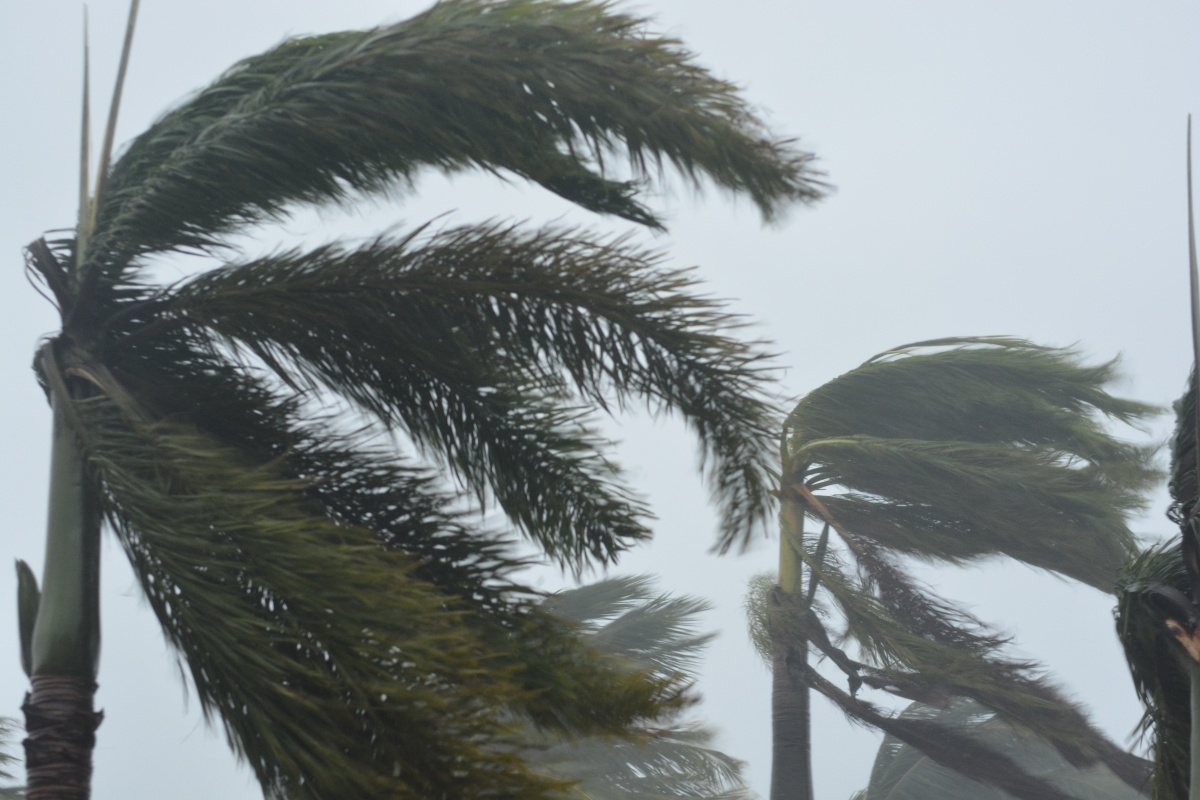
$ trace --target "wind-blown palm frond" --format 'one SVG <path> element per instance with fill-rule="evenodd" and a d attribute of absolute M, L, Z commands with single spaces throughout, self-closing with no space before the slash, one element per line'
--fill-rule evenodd
<path fill-rule="evenodd" d="M 1049 745 L 1027 731 L 1004 724 L 998 717 L 977 704 L 959 700 L 943 710 L 913 703 L 899 718 L 928 720 L 946 728 L 950 736 L 972 737 L 1019 764 L 1023 772 L 1041 777 L 1060 788 L 1066 796 L 1086 800 L 1135 800 L 1144 795 L 1099 765 L 1083 768 L 1069 764 Z M 853 800 L 1009 800 L 1014 796 L 997 787 L 975 781 L 937 763 L 916 748 L 889 734 L 884 738 L 873 766 L 869 788 L 853 796 Z"/>
<path fill-rule="evenodd" d="M 842 491 L 825 501 L 831 513 L 848 528 L 891 549 L 937 560 L 963 561 L 987 555 L 1005 555 L 1110 591 L 1116 571 L 1131 551 L 1133 539 L 1126 526 L 1127 515 L 1144 507 L 1143 491 L 1159 474 L 1149 466 L 1152 450 L 1119 441 L 1107 433 L 1095 414 L 1131 424 L 1155 411 L 1150 406 L 1110 396 L 1103 388 L 1114 377 L 1115 363 L 1085 366 L 1074 353 L 1010 339 L 944 339 L 930 344 L 951 348 L 923 353 L 913 345 L 880 355 L 806 396 L 789 417 L 787 425 L 794 476 L 815 490 L 835 486 Z"/>
<path fill-rule="evenodd" d="M 1168 593 L 1172 591 L 1185 597 L 1190 587 L 1177 541 L 1145 549 L 1128 563 L 1118 578 L 1116 624 L 1136 691 L 1145 708 L 1139 730 L 1154 757 L 1153 792 L 1154 800 L 1185 800 L 1189 797 L 1191 712 L 1188 666 L 1181 650 L 1169 636 L 1163 620 L 1177 613 Z"/>
<path fill-rule="evenodd" d="M 438 503 L 423 475 L 389 482 L 386 506 L 397 504 L 402 517 L 347 522 L 328 516 L 339 494 L 355 497 L 358 487 L 338 483 L 370 466 L 361 454 L 344 453 L 342 469 L 313 442 L 296 460 L 303 465 L 327 458 L 326 470 L 307 478 L 295 474 L 286 461 L 249 465 L 202 433 L 169 423 L 131 426 L 112 402 L 99 398 L 77 406 L 91 439 L 86 441 L 108 510 L 158 616 L 187 663 L 207 712 L 219 712 L 234 744 L 249 760 L 272 797 L 330 796 L 339 791 L 371 797 L 392 779 L 395 764 L 406 764 L 406 784 L 420 791 L 466 795 L 486 791 L 537 793 L 537 780 L 498 746 L 512 737 L 502 721 L 484 709 L 511 705 L 543 723 L 577 731 L 621 729 L 678 702 L 679 686 L 668 679 L 635 681 L 589 667 L 585 651 L 563 630 L 509 602 L 486 616 L 428 580 L 443 577 L 439 568 L 398 549 L 379 548 L 380 540 L 403 541 L 424 527 L 453 530 L 457 523 Z M 513 634 L 537 637 L 541 653 L 533 660 Z M 463 583 L 471 578 L 469 564 L 448 564 L 450 575 Z M 325 762 L 330 751 L 347 754 L 345 768 Z M 430 513 L 424 520 L 411 515 L 424 506 Z"/>
<path fill-rule="evenodd" d="M 733 88 L 697 65 L 683 47 L 602 3 L 537 0 L 447 0 L 411 20 L 380 29 L 295 39 L 243 62 L 151 125 L 101 175 L 72 239 L 33 242 L 28 262 L 58 303 L 64 330 L 41 348 L 36 367 L 72 448 L 63 470 L 91 510 L 95 499 L 122 543 L 164 631 L 185 662 L 207 713 L 216 715 L 271 797 L 549 796 L 564 782 L 527 768 L 517 744 L 527 724 L 561 737 L 615 736 L 649 727 L 688 702 L 680 669 L 629 672 L 601 658 L 510 576 L 521 561 L 480 515 L 495 501 L 514 529 L 576 572 L 649 536 L 647 507 L 622 480 L 593 424 L 598 414 L 645 403 L 652 412 L 676 413 L 698 434 L 704 471 L 721 514 L 719 546 L 743 542 L 770 514 L 774 411 L 764 345 L 733 338 L 741 322 L 698 291 L 691 273 L 661 268 L 661 259 L 622 240 L 490 224 L 278 254 L 227 265 L 169 287 L 151 285 L 151 256 L 198 251 L 224 258 L 247 225 L 278 220 L 303 203 L 341 203 L 409 188 L 424 167 L 449 172 L 472 168 L 530 179 L 585 208 L 655 227 L 662 224 L 638 197 L 667 168 L 750 198 L 767 219 L 824 191 L 807 153 L 769 133 Z M 357 433 L 327 407 L 367 413 Z M 647 615 L 660 621 L 689 609 L 670 605 Z M 620 624 L 605 635 L 623 647 Z M 39 588 L 25 578 L 32 609 Z"/>
<path fill-rule="evenodd" d="M 374 30 L 337 33 L 289 41 L 263 55 L 246 60 L 139 136 L 112 167 L 93 248 L 98 281 L 115 280 L 137 255 L 168 249 L 212 248 L 235 226 L 281 214 L 288 203 L 343 200 L 353 192 L 390 191 L 426 164 L 446 171 L 474 167 L 509 171 L 539 183 L 584 207 L 656 226 L 657 218 L 635 200 L 638 184 L 605 178 L 605 159 L 622 153 L 640 176 L 667 162 L 697 181 L 703 176 L 734 192 L 749 195 L 767 217 L 775 215 L 785 201 L 817 199 L 823 191 L 810 169 L 810 157 L 768 134 L 731 84 L 715 79 L 673 40 L 647 35 L 644 20 L 615 13 L 605 3 L 534 0 L 448 0 L 405 22 Z"/>
<path fill-rule="evenodd" d="M 802 665 L 795 679 L 824 693 L 849 714 L 875 726 L 893 718 L 853 697 L 862 684 L 939 707 L 957 697 L 972 698 L 1007 723 L 1034 732 L 1076 768 L 1102 762 L 1130 786 L 1141 788 L 1146 765 L 1108 740 L 1042 676 L 1038 664 L 1005 656 L 1006 638 L 913 579 L 902 565 L 905 556 L 952 563 L 1003 555 L 1109 590 L 1134 541 L 1125 520 L 1144 503 L 1142 495 L 1158 474 L 1151 464 L 1153 450 L 1121 442 L 1103 428 L 1099 415 L 1133 424 L 1155 409 L 1109 395 L 1104 387 L 1114 377 L 1114 364 L 1084 365 L 1074 352 L 1036 346 L 1020 340 L 991 337 L 936 340 L 885 352 L 806 396 L 787 419 L 783 476 L 784 501 L 836 532 L 842 544 L 822 550 L 804 529 L 784 531 L 785 539 L 837 616 L 824 618 L 798 595 L 760 587 L 751 600 L 751 618 L 761 646 L 805 652 L 810 645 L 848 676 L 849 699 L 827 694 L 841 691 Z M 988 775 L 979 753 L 944 748 L 901 725 L 893 734 L 918 747 L 936 746 L 940 763 L 999 787 L 1010 775 Z M 857 657 L 841 649 L 847 641 L 857 645 Z M 1030 786 L 1046 782 L 1029 773 Z"/>
<path fill-rule="evenodd" d="M 534 734 L 530 739 L 539 745 L 526 753 L 533 766 L 575 783 L 572 796 L 594 800 L 666 800 L 670 798 L 705 798 L 709 800 L 746 800 L 748 793 L 741 780 L 742 763 L 710 747 L 712 732 L 702 726 L 675 724 L 666 716 L 640 728 L 627 738 L 591 737 L 564 741 Z M 541 609 L 576 625 L 586 644 L 635 673 L 681 677 L 690 683 L 698 654 L 713 637 L 695 633 L 694 617 L 709 607 L 701 600 L 655 595 L 650 578 L 633 576 L 610 579 L 553 595 L 544 601 Z"/>
<path fill-rule="evenodd" d="M 15 779 L 9 769 L 19 763 L 19 759 L 9 751 L 12 736 L 19 728 L 15 720 L 0 716 L 0 779 L 7 783 Z M 19 786 L 12 785 L 0 787 L 0 800 L 18 800 L 24 796 L 23 788 Z"/>
<path fill-rule="evenodd" d="M 210 272 L 144 301 L 161 325 L 234 344 L 262 359 L 300 389 L 333 389 L 407 434 L 428 452 L 438 453 L 481 496 L 490 488 L 509 515 L 550 551 L 577 565 L 584 555 L 605 559 L 647 534 L 642 506 L 616 483 L 614 465 L 596 455 L 599 445 L 578 414 L 583 405 L 646 401 L 654 410 L 680 411 L 702 440 L 714 493 L 723 510 L 722 544 L 744 539 L 758 520 L 771 488 L 770 465 L 764 446 L 775 418 L 756 389 L 765 375 L 760 352 L 721 333 L 739 325 L 713 301 L 690 293 L 696 282 L 691 272 L 657 269 L 658 257 L 623 242 L 599 243 L 554 228 L 528 233 L 496 225 L 445 230 L 424 240 L 378 241 L 352 252 L 329 247 L 308 254 L 288 254 Z M 114 327 L 135 326 L 121 346 L 137 348 L 141 311 L 132 311 Z M 579 394 L 564 408 L 573 386 Z"/>

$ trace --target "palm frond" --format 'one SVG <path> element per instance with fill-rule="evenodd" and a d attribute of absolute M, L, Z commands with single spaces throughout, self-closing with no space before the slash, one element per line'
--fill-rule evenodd
<path fill-rule="evenodd" d="M 12 738 L 21 729 L 17 721 L 6 717 L 0 717 L 0 780 L 11 781 L 16 778 L 9 770 L 19 763 L 20 759 L 8 750 L 12 743 Z M 0 788 L 0 798 L 13 797 L 19 797 L 18 788 L 14 787 Z"/>
<path fill-rule="evenodd" d="M 771 492 L 770 446 L 776 415 L 759 388 L 768 370 L 762 350 L 726 335 L 740 321 L 722 311 L 720 302 L 695 294 L 692 273 L 657 269 L 657 257 L 623 242 L 597 242 L 554 228 L 525 234 L 506 226 L 449 229 L 426 238 L 374 242 L 352 252 L 334 247 L 273 257 L 209 272 L 136 305 L 115 323 L 113 333 L 126 349 L 141 340 L 136 327 L 122 340 L 119 328 L 142 324 L 134 309 L 153 309 L 156 337 L 170 326 L 246 349 L 299 390 L 326 388 L 345 396 L 441 458 L 479 495 L 489 492 L 532 539 L 577 568 L 585 556 L 604 560 L 646 535 L 645 508 L 614 479 L 618 476 L 576 408 L 645 401 L 653 410 L 678 412 L 699 436 L 714 498 L 722 512 L 720 546 L 744 541 L 765 522 Z"/>
<path fill-rule="evenodd" d="M 796 602 L 782 604 L 775 613 L 783 617 L 774 634 L 794 636 L 793 647 L 810 643 L 845 674 L 853 693 L 862 685 L 938 706 L 957 696 L 971 698 L 997 714 L 1006 723 L 1035 731 L 1071 763 L 1079 767 L 1101 762 L 1131 785 L 1140 785 L 1145 778 L 1142 762 L 1119 748 L 1090 723 L 1085 714 L 1043 677 L 1041 667 L 1036 662 L 1008 658 L 1001 649 L 1008 641 L 960 609 L 918 585 L 865 542 L 857 542 L 862 547 L 852 554 L 863 576 L 853 578 L 837 556 L 827 555 L 820 563 L 809 556 L 809 569 L 814 571 L 826 595 L 836 606 L 843 623 L 839 630 L 812 614 L 802 615 Z M 851 657 L 834 644 L 852 639 L 862 654 L 862 662 Z M 861 707 L 833 700 L 849 713 Z"/>
<path fill-rule="evenodd" d="M 961 561 L 999 553 L 1111 591 L 1113 576 L 1134 547 L 1126 523 L 1128 516 L 1144 506 L 1144 490 L 1159 476 L 1152 463 L 1153 449 L 1121 442 L 1105 430 L 1097 414 L 1132 424 L 1154 412 L 1152 407 L 1110 396 L 1103 387 L 1114 378 L 1114 363 L 1086 366 L 1073 351 L 1041 347 L 1018 340 L 983 338 L 934 341 L 951 348 L 929 352 L 904 347 L 875 358 L 804 397 L 787 420 L 792 473 L 784 479 L 816 489 L 840 488 L 827 507 L 847 528 L 896 550 L 933 559 Z"/>
<path fill-rule="evenodd" d="M 349 791 L 369 797 L 383 790 L 462 795 L 493 792 L 549 797 L 560 785 L 529 772 L 521 760 L 501 746 L 513 736 L 498 711 L 513 707 L 569 730 L 618 730 L 643 717 L 654 718 L 679 702 L 679 687 L 670 681 L 626 678 L 588 663 L 587 655 L 564 630 L 514 607 L 482 613 L 419 575 L 435 573 L 403 550 L 386 548 L 369 520 L 349 524 L 331 517 L 315 498 L 337 492 L 335 469 L 306 478 L 290 473 L 279 461 L 255 464 L 198 431 L 169 423 L 133 423 L 109 400 L 98 398 L 76 404 L 85 426 L 84 441 L 101 486 L 106 507 L 168 637 L 184 657 L 206 712 L 219 712 L 235 749 L 249 761 L 270 797 L 325 797 Z M 404 487 L 391 484 L 392 497 L 408 515 L 431 501 L 400 496 Z M 598 713 L 593 705 L 600 695 L 608 704 Z M 414 524 L 439 525 L 437 516 Z"/>
<path fill-rule="evenodd" d="M 1025 800 L 1074 800 L 1071 796 L 1048 780 L 1025 771 L 1018 762 L 978 738 L 930 720 L 893 715 L 838 688 L 824 678 L 810 665 L 806 665 L 802 680 L 839 706 L 850 717 L 863 722 L 918 749 L 939 764 L 984 784 L 996 787 L 1011 796 Z"/>
<path fill-rule="evenodd" d="M 657 226 L 658 219 L 635 200 L 640 184 L 606 178 L 606 160 L 622 151 L 640 179 L 667 163 L 698 182 L 703 175 L 732 192 L 748 195 L 768 218 L 775 216 L 786 202 L 819 198 L 824 188 L 810 168 L 811 156 L 770 135 L 731 85 L 708 74 L 676 41 L 647 34 L 645 21 L 613 12 L 606 3 L 535 0 L 446 0 L 410 20 L 385 28 L 288 41 L 268 53 L 244 61 L 138 137 L 113 166 L 96 234 L 93 261 L 109 283 L 129 267 L 130 259 L 153 251 L 218 247 L 221 235 L 246 223 L 282 215 L 288 203 L 336 201 L 357 192 L 380 192 L 412 180 L 421 165 L 452 171 L 470 167 L 514 172 L 590 209 Z"/>
<path fill-rule="evenodd" d="M 1164 621 L 1175 610 L 1164 603 L 1163 587 L 1184 593 L 1191 589 L 1177 541 L 1146 549 L 1130 560 L 1118 579 L 1116 625 L 1136 691 L 1145 709 L 1139 730 L 1154 758 L 1153 797 L 1157 800 L 1184 800 L 1189 796 L 1190 774 L 1190 691 L 1187 662 L 1174 641 L 1168 637 Z"/>

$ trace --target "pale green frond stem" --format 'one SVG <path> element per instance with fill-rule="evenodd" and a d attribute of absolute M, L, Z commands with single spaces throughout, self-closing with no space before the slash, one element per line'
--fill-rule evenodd
<path fill-rule="evenodd" d="M 116 126 L 132 43 L 140 0 L 131 0 L 125 36 L 119 64 L 118 73 L 111 102 L 97 173 L 97 182 L 92 213 L 88 227 L 95 228 L 95 211 L 102 204 L 105 185 L 111 159 Z"/>
<path fill-rule="evenodd" d="M 81 268 L 90 236 L 93 218 L 89 188 L 90 128 L 90 55 L 88 39 L 87 10 L 85 5 L 84 10 L 83 77 L 81 124 L 79 186 L 79 204 L 76 230 L 75 267 L 76 272 Z"/>
<path fill-rule="evenodd" d="M 66 420 L 61 406 L 71 401 L 52 393 L 55 410 L 51 464 L 47 542 L 41 594 L 30 642 L 30 670 L 33 675 L 73 676 L 95 681 L 100 640 L 99 603 L 99 520 L 95 511 L 76 434 Z"/>

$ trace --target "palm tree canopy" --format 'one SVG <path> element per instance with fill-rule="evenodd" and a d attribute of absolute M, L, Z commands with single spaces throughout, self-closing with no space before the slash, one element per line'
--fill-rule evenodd
<path fill-rule="evenodd" d="M 238 260 L 230 237 L 306 203 L 340 203 L 407 190 L 424 166 L 450 172 L 470 167 L 527 178 L 587 208 L 654 227 L 662 224 L 637 198 L 666 166 L 751 199 L 768 219 L 824 191 L 807 153 L 768 133 L 731 85 L 711 77 L 677 42 L 648 33 L 644 21 L 592 2 L 450 0 L 396 26 L 291 40 L 240 64 L 163 116 L 126 148 L 83 200 L 75 238 L 32 243 L 28 263 L 59 305 L 64 329 L 38 351 L 37 375 L 82 448 L 98 508 L 121 541 L 165 633 L 185 662 L 207 713 L 220 716 L 234 748 L 250 762 L 269 797 L 548 796 L 565 788 L 515 757 L 525 723 L 571 735 L 620 734 L 687 702 L 677 673 L 635 674 L 603 666 L 568 625 L 535 606 L 536 595 L 510 576 L 522 560 L 474 511 L 494 500 L 514 528 L 572 570 L 607 560 L 649 534 L 647 508 L 622 480 L 593 425 L 595 412 L 637 403 L 682 416 L 698 437 L 726 548 L 747 538 L 770 514 L 773 410 L 764 348 L 732 337 L 740 321 L 697 292 L 693 273 L 661 268 L 659 257 L 630 243 L 553 228 L 529 230 L 498 224 L 416 230 L 402 236 Z M 221 267 L 166 287 L 152 282 L 152 258 L 181 251 L 231 259 Z M 331 410 L 340 399 L 369 420 L 353 429 Z M 629 165 L 631 180 L 610 177 L 613 162 Z"/>
<path fill-rule="evenodd" d="M 1038 664 L 1004 654 L 1007 638 L 916 581 L 905 568 L 904 557 L 954 563 L 1004 555 L 1108 591 L 1135 542 L 1126 522 L 1158 475 L 1152 464 L 1153 449 L 1120 442 L 1105 429 L 1099 416 L 1133 424 L 1156 409 L 1112 396 L 1104 388 L 1114 378 L 1114 364 L 1085 365 L 1076 353 L 1003 337 L 941 339 L 888 350 L 804 397 L 787 419 L 784 438 L 783 495 L 823 526 L 820 533 L 801 531 L 787 543 L 813 574 L 806 598 L 776 590 L 769 579 L 755 583 L 749 603 L 752 634 L 766 660 L 779 638 L 815 648 L 848 676 L 849 694 L 809 667 L 798 679 L 823 693 L 852 717 L 884 729 L 971 778 L 1029 797 L 1056 797 L 1060 790 L 982 747 L 960 752 L 942 730 L 891 716 L 855 695 L 862 684 L 940 707 L 955 697 L 972 698 L 1005 722 L 1033 730 L 1075 766 L 1103 762 L 1130 786 L 1141 787 L 1146 765 L 1107 740 L 1042 675 Z M 843 651 L 846 641 L 857 645 L 857 657 Z"/>
<path fill-rule="evenodd" d="M 1072 352 L 999 337 L 930 341 L 886 351 L 803 398 L 786 422 L 792 478 L 814 488 L 839 487 L 839 493 L 824 502 L 844 525 L 894 551 L 940 561 L 960 562 L 999 554 L 1111 591 L 1115 574 L 1134 547 L 1126 519 L 1145 505 L 1144 491 L 1160 474 L 1150 466 L 1151 450 L 1114 439 L 1096 416 L 1133 424 L 1158 410 L 1150 406 L 1112 396 L 1103 388 L 1115 378 L 1115 362 L 1087 366 Z"/>

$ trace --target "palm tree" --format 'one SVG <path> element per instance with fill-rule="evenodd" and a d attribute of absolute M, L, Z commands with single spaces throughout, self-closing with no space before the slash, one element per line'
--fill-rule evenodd
<path fill-rule="evenodd" d="M 764 525 L 770 509 L 772 412 L 763 348 L 732 338 L 738 320 L 695 291 L 695 278 L 623 238 L 603 239 L 560 228 L 525 229 L 503 223 L 418 229 L 355 246 L 338 244 L 242 259 L 231 238 L 285 217 L 298 205 L 340 203 L 407 190 L 420 169 L 480 169 L 524 177 L 586 209 L 661 228 L 638 194 L 666 167 L 754 200 L 766 218 L 823 193 L 809 155 L 768 133 L 730 84 L 715 79 L 674 41 L 647 33 L 645 22 L 595 2 L 450 0 L 396 26 L 295 39 L 242 62 L 152 124 L 109 163 L 120 78 L 92 192 L 84 169 L 75 233 L 30 244 L 27 265 L 61 312 L 62 329 L 39 348 L 34 367 L 55 414 L 48 556 L 40 590 L 29 568 L 20 568 L 22 657 L 33 684 L 26 706 L 30 797 L 85 797 L 97 718 L 92 709 L 99 638 L 96 588 L 101 524 L 115 532 L 168 639 L 180 654 L 208 716 L 220 718 L 234 750 L 249 762 L 269 797 L 546 796 L 563 788 L 515 757 L 513 715 L 568 735 L 620 734 L 685 702 L 680 680 L 608 670 L 510 574 L 522 559 L 473 509 L 496 505 L 516 531 L 568 569 L 605 562 L 649 535 L 647 507 L 623 482 L 593 426 L 597 413 L 638 402 L 682 417 L 699 439 L 725 543 Z M 213 255 L 224 265 L 167 286 L 152 280 L 154 261 L 180 252 Z M 633 180 L 615 180 L 604 168 L 615 160 L 630 165 Z"/>
<path fill-rule="evenodd" d="M 893 715 L 857 695 L 863 685 L 940 708 L 956 698 L 974 699 L 1004 722 L 1032 729 L 1074 765 L 1103 762 L 1131 786 L 1141 788 L 1146 765 L 1106 739 L 1040 675 L 1037 665 L 1004 655 L 1005 638 L 915 581 L 902 564 L 905 557 L 955 564 L 1003 555 L 1110 592 L 1118 568 L 1134 546 L 1126 516 L 1143 506 L 1142 492 L 1155 478 L 1149 449 L 1119 442 L 1106 432 L 1096 414 L 1134 424 L 1154 409 L 1106 393 L 1115 364 L 1084 365 L 1076 354 L 1004 337 L 940 339 L 889 350 L 805 396 L 786 420 L 783 443 L 780 575 L 754 584 L 749 607 L 756 647 L 773 668 L 775 741 L 772 799 L 811 798 L 808 703 L 813 688 L 850 716 L 916 747 L 939 763 L 1019 797 L 1065 798 L 1065 794 L 984 743 L 926 719 Z M 845 674 L 848 693 L 825 678 L 809 662 L 810 647 Z M 857 656 L 842 649 L 847 640 L 857 646 Z M 818 522 L 816 531 L 805 530 L 806 518 Z"/>
<path fill-rule="evenodd" d="M 1198 521 L 1200 490 L 1197 468 L 1200 456 L 1200 272 L 1197 261 L 1192 184 L 1191 122 L 1188 118 L 1187 165 L 1189 267 L 1194 362 L 1184 394 L 1175 405 L 1177 427 L 1172 438 L 1169 490 L 1173 502 L 1167 514 L 1179 526 L 1180 536 L 1177 542 L 1149 547 L 1130 559 L 1118 585 L 1117 627 L 1133 680 L 1145 710 L 1140 729 L 1150 742 L 1155 764 L 1153 794 L 1155 800 L 1198 800 L 1200 794 L 1200 726 L 1191 723 L 1200 712 L 1200 527 Z"/>
<path fill-rule="evenodd" d="M 710 800 L 748 800 L 749 795 L 742 780 L 743 763 L 711 748 L 712 732 L 701 725 L 681 724 L 669 716 L 642 726 L 633 737 L 619 739 L 595 736 L 567 740 L 531 731 L 526 741 L 525 757 L 536 767 L 576 783 L 568 796 L 588 800 L 666 800 L 670 798 L 706 798 Z M 708 609 L 707 603 L 692 598 L 657 595 L 652 590 L 652 580 L 643 575 L 610 579 L 550 596 L 541 607 L 560 619 L 567 619 L 595 651 L 615 660 L 621 669 L 694 680 L 695 662 L 712 637 L 696 634 L 694 616 Z"/>

